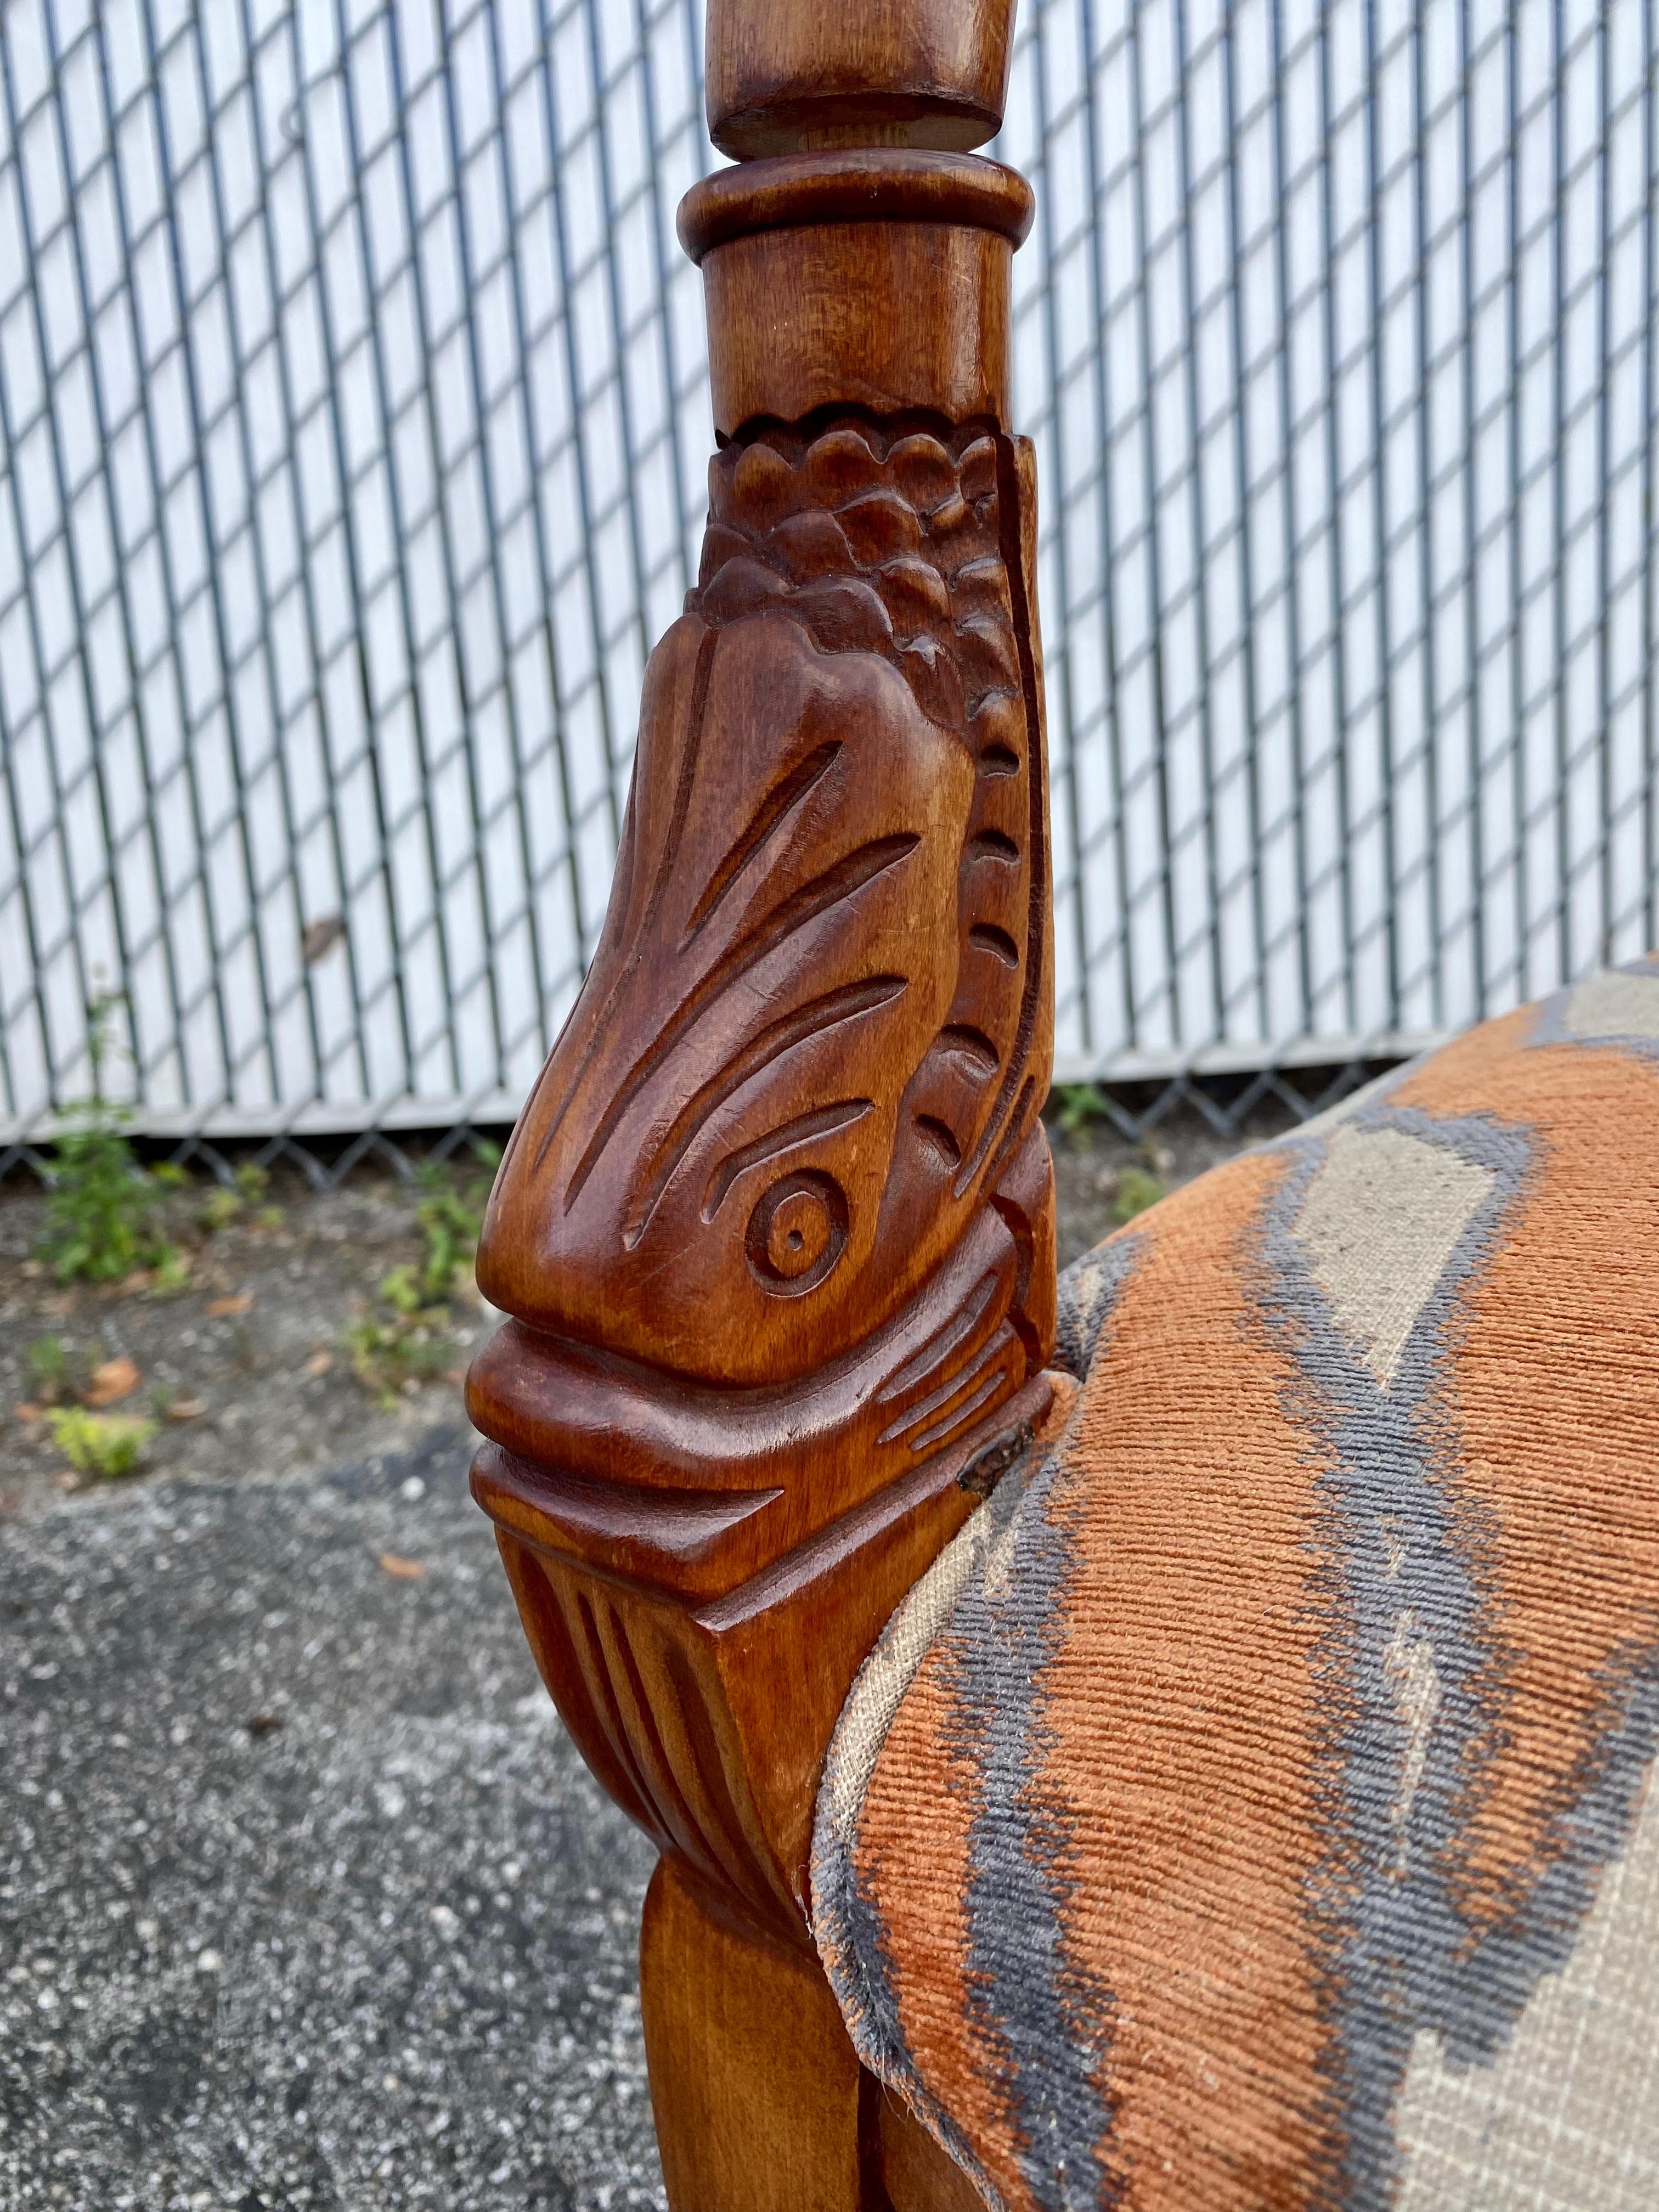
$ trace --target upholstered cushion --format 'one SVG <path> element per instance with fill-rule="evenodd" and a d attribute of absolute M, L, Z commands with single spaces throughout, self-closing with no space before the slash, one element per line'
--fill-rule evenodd
<path fill-rule="evenodd" d="M 819 1802 L 812 1881 L 819 1948 L 860 2053 L 974 2176 L 993 2204 L 1186 2212 L 1395 2206 L 1428 2212 L 1649 2212 L 1659 2201 L 1659 1784 L 1649 1788 L 1659 1714 L 1659 960 L 1595 979 L 1487 1025 L 1163 1201 L 1064 1278 L 1062 1352 L 1086 1378 L 1058 1443 L 1004 1481 L 893 1620 L 844 1710 Z"/>

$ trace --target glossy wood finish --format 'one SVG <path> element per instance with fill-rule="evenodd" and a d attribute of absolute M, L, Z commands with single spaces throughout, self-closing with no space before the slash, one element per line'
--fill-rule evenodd
<path fill-rule="evenodd" d="M 504 1560 L 537 1660 L 577 1744 L 609 1793 L 660 1844 L 710 1881 L 722 1882 L 757 1917 L 797 1943 L 805 1941 L 811 1811 L 823 1753 L 860 1662 L 899 1601 L 976 1504 L 973 1469 L 1006 1456 L 1011 1442 L 1048 1410 L 1049 1383 L 1040 1376 L 994 1419 L 802 1546 L 714 1603 L 692 1604 L 670 1588 L 594 1571 L 553 1538 L 574 1533 L 538 1470 L 484 1449 L 475 1464 L 474 1493 L 498 1521 Z"/>
<path fill-rule="evenodd" d="M 717 1893 L 699 1895 L 674 1860 L 660 1861 L 647 1898 L 641 1936 L 641 1989 L 653 2101 L 666 2191 L 675 2212 L 841 2212 L 860 2201 L 859 2109 L 862 2072 L 827 1984 L 813 1961 L 796 1948 L 722 1909 Z"/>
<path fill-rule="evenodd" d="M 700 582 L 648 672 L 637 774 L 611 910 L 581 999 L 513 1137 L 486 1222 L 478 1272 L 485 1294 L 518 1316 L 474 1363 L 468 1402 L 485 1436 L 474 1488 L 494 1516 L 542 1668 L 596 1772 L 659 1841 L 801 1936 L 813 1778 L 840 1705 L 880 1623 L 975 1501 L 975 1470 L 1043 1419 L 1054 1322 L 1053 1182 L 1040 1118 L 1051 1052 L 1051 939 L 1028 460 L 1000 430 L 836 416 L 812 432 L 765 429 L 716 457 Z"/>
<path fill-rule="evenodd" d="M 761 418 L 798 423 L 831 406 L 855 405 L 881 417 L 921 409 L 953 426 L 982 421 L 1006 428 L 1010 401 L 1009 297 L 1011 254 L 1030 228 L 1030 189 L 1012 170 L 963 155 L 865 150 L 769 160 L 716 173 L 688 193 L 678 220 L 682 243 L 703 270 L 709 331 L 711 389 L 717 433 L 729 438 Z"/>
<path fill-rule="evenodd" d="M 851 1680 L 894 1607 L 1049 1416 L 1055 1293 L 1052 1176 L 1040 1117 L 1052 1056 L 1053 956 L 1031 456 L 1008 426 L 1008 258 L 1030 218 L 1027 188 L 994 163 L 890 148 L 763 160 L 708 180 L 687 198 L 681 233 L 704 270 L 718 431 L 699 580 L 647 665 L 635 777 L 607 919 L 583 991 L 514 1134 L 489 1206 L 477 1263 L 484 1293 L 514 1317 L 474 1362 L 467 1402 L 486 1441 L 473 1468 L 539 1668 L 592 1771 L 664 1853 L 643 1931 L 643 1994 L 654 2100 L 673 2211 L 949 2212 L 970 2198 L 956 2168 L 859 2069 L 811 1946 L 807 1860 L 817 1774 Z M 842 89 L 921 100 L 870 56 L 938 29 L 927 0 L 822 15 L 804 48 L 791 37 L 715 0 L 710 74 L 776 122 L 836 28 Z M 1003 80 L 1010 8 L 958 10 L 976 37 L 945 52 L 927 93 Z"/>
<path fill-rule="evenodd" d="M 987 142 L 1000 127 L 1006 94 L 1012 15 L 1008 0 L 836 0 L 834 6 L 806 6 L 799 0 L 708 0 L 707 112 L 711 136 L 722 150 L 744 160 L 811 146 L 884 144 L 966 150 Z"/>
<path fill-rule="evenodd" d="M 827 1984 L 810 1959 L 730 1907 L 720 1888 L 702 1884 L 666 1856 L 655 1873 L 644 1910 L 641 1961 L 647 2062 L 665 2187 L 675 2212 L 981 2212 L 978 2193 L 909 2114 L 860 2067 Z"/>
<path fill-rule="evenodd" d="M 688 191 L 678 213 L 677 231 L 686 253 L 699 264 L 714 247 L 758 233 L 831 222 L 887 224 L 895 222 L 968 226 L 996 233 L 1017 247 L 1028 234 L 1035 210 L 1030 187 L 1018 173 L 994 162 L 938 153 L 906 153 L 855 148 L 835 155 L 805 154 L 750 162 L 714 172 Z M 854 289 L 872 302 L 881 299 L 878 283 L 865 281 Z M 846 302 L 850 310 L 860 304 L 856 296 Z"/>

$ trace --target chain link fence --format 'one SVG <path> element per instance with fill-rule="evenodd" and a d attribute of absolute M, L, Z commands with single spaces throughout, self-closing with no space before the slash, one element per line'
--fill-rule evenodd
<path fill-rule="evenodd" d="M 411 1131 L 463 1133 L 512 1118 L 573 1000 L 605 910 L 645 656 L 694 571 L 710 440 L 700 285 L 672 238 L 678 198 L 708 167 L 696 0 L 0 0 L 0 1172 L 27 1159 L 90 1080 L 89 1010 L 105 1002 L 136 1127 L 188 1152 L 246 1137 L 331 1176 Z M 1033 179 L 1039 221 L 1015 264 L 1017 408 L 1039 452 L 1059 944 L 1059 1076 L 1100 1081 L 1126 1130 L 1188 1101 L 1229 1125 L 1271 1093 L 1298 1110 L 1383 1060 L 1659 939 L 1659 762 L 1654 691 L 1656 23 L 1644 7 L 1024 0 L 1001 154 Z"/>

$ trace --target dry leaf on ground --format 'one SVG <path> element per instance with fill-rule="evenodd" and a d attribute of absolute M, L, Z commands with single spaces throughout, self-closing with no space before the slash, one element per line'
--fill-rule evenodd
<path fill-rule="evenodd" d="M 95 1409 L 109 1406 L 127 1396 L 138 1387 L 141 1378 L 137 1367 L 131 1357 L 124 1355 L 94 1366 L 84 1399 L 85 1406 Z"/>
<path fill-rule="evenodd" d="M 313 1353 L 305 1363 L 304 1373 L 308 1376 L 314 1377 L 328 1373 L 333 1366 L 333 1357 L 330 1352 L 320 1350 Z"/>
<path fill-rule="evenodd" d="M 253 1293 L 245 1292 L 238 1295 L 218 1297 L 209 1301 L 204 1307 L 206 1316 L 212 1318 L 223 1318 L 238 1316 L 248 1313 L 254 1303 Z"/>
<path fill-rule="evenodd" d="M 206 1410 L 204 1401 L 194 1397 L 176 1399 L 171 1401 L 165 1409 L 165 1419 L 173 1422 L 186 1422 L 200 1417 Z"/>
<path fill-rule="evenodd" d="M 384 1572 L 395 1579 L 413 1580 L 424 1578 L 428 1570 L 422 1563 L 388 1552 L 378 1554 L 378 1564 Z"/>

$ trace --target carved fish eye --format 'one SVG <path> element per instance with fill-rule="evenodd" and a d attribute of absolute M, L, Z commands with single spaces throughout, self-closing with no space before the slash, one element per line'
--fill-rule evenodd
<path fill-rule="evenodd" d="M 750 1269 L 764 1287 L 777 1295 L 797 1296 L 817 1287 L 834 1268 L 848 1240 L 848 1207 L 845 1193 L 832 1177 L 818 1170 L 804 1170 L 781 1179 L 764 1192 L 751 1213 L 744 1237 Z"/>

